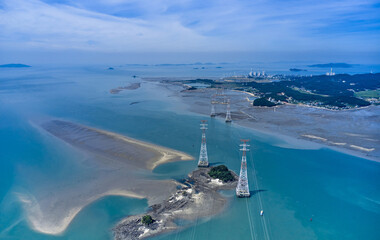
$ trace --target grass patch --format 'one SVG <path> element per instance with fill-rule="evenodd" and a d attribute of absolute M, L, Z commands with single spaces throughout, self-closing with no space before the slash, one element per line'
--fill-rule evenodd
<path fill-rule="evenodd" d="M 367 90 L 369 91 L 365 91 L 355 92 L 355 96 L 357 97 L 366 98 L 380 98 L 380 90 Z"/>

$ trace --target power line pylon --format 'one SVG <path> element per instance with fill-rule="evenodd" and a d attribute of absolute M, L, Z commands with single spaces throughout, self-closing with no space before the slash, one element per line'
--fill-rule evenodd
<path fill-rule="evenodd" d="M 230 109 L 230 101 L 231 100 L 227 99 L 227 110 L 225 122 L 230 123 L 228 122 L 232 122 L 231 114 Z"/>
<path fill-rule="evenodd" d="M 201 120 L 201 124 L 200 124 L 202 132 L 202 140 L 200 152 L 198 164 L 198 167 L 207 167 L 209 166 L 207 150 L 206 141 L 206 136 L 205 132 L 207 128 L 207 121 L 205 120 Z"/>
<path fill-rule="evenodd" d="M 215 104 L 219 103 L 217 101 L 213 100 L 211 100 L 211 110 L 210 117 L 215 117 L 216 116 L 215 105 Z"/>
<path fill-rule="evenodd" d="M 242 145 L 242 149 L 239 150 L 243 152 L 240 172 L 237 188 L 236 186 L 236 193 L 237 197 L 250 197 L 250 195 L 248 183 L 247 169 L 246 152 L 249 151 L 247 143 L 249 140 L 242 139 L 243 144 L 240 144 L 241 147 Z"/>

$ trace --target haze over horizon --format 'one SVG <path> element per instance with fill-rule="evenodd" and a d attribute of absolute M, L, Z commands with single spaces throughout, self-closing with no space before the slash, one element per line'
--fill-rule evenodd
<path fill-rule="evenodd" d="M 27 63 L 107 63 L 111 64 L 122 63 L 187 63 L 201 61 L 228 62 L 251 61 L 308 61 L 363 63 L 380 64 L 380 2 L 371 0 L 359 1 L 348 0 L 320 1 L 280 1 L 276 0 L 262 1 L 236 0 L 232 1 L 162 0 L 152 1 L 138 0 L 0 0 L 0 59 L 0 63 L 18 62 Z"/>

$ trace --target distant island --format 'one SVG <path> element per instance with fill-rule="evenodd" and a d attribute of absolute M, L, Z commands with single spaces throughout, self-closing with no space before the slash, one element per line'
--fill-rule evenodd
<path fill-rule="evenodd" d="M 354 66 L 352 64 L 344 63 L 326 63 L 324 64 L 320 64 L 308 65 L 308 67 L 319 68 L 350 68 Z"/>
<path fill-rule="evenodd" d="M 31 67 L 31 66 L 23 64 L 2 64 L 4 65 L 0 65 L 0 68 L 24 68 Z"/>
<path fill-rule="evenodd" d="M 305 69 L 291 68 L 290 68 L 289 71 L 295 72 L 308 71 Z"/>

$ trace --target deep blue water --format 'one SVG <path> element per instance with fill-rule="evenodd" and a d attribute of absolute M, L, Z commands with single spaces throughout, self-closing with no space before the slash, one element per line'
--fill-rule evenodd
<path fill-rule="evenodd" d="M 380 221 L 380 164 L 327 149 L 302 149 L 281 147 L 282 140 L 234 125 L 227 125 L 220 120 L 186 112 L 181 104 L 168 92 L 152 83 L 143 83 L 141 88 L 131 91 L 124 91 L 116 95 L 109 94 L 109 89 L 137 81 L 131 76 L 182 76 L 193 77 L 208 76 L 219 77 L 233 73 L 245 73 L 256 66 L 223 65 L 223 68 L 193 69 L 193 66 L 123 66 L 112 71 L 103 66 L 68 68 L 34 67 L 26 69 L 0 69 L 0 239 L 110 239 L 112 226 L 125 216 L 144 212 L 148 207 L 146 201 L 116 196 L 104 197 L 85 207 L 75 218 L 64 233 L 58 236 L 42 234 L 34 231 L 28 223 L 27 215 L 15 193 L 41 194 L 47 182 L 72 184 L 76 176 L 91 177 L 92 172 L 81 163 L 85 157 L 83 153 L 42 132 L 38 127 L 38 123 L 50 118 L 60 118 L 111 131 L 185 152 L 197 158 L 200 145 L 199 121 L 205 118 L 209 120 L 209 128 L 207 132 L 209 159 L 214 164 L 221 163 L 238 172 L 240 165 L 239 141 L 242 137 L 251 139 L 251 150 L 248 156 L 248 165 L 251 190 L 262 190 L 248 199 L 236 199 L 231 191 L 224 193 L 230 201 L 228 208 L 221 214 L 213 218 L 199 219 L 194 222 L 179 222 L 187 227 L 175 232 L 156 237 L 154 239 L 250 239 L 263 239 L 263 224 L 260 217 L 259 195 L 262 201 L 268 233 L 272 239 L 380 239 L 378 225 Z M 196 161 L 170 163 L 157 167 L 149 177 L 160 179 L 183 179 L 196 165 Z M 282 64 L 273 67 L 272 73 L 281 73 L 291 67 L 303 67 Z M 345 69 L 344 71 L 367 72 L 377 66 L 360 66 L 356 70 Z M 257 182 L 252 171 L 254 163 L 256 171 Z M 265 68 L 263 63 L 256 68 Z M 271 67 L 265 67 L 270 74 Z"/>

